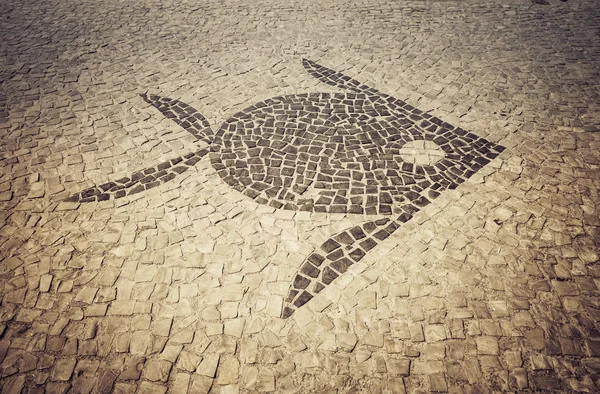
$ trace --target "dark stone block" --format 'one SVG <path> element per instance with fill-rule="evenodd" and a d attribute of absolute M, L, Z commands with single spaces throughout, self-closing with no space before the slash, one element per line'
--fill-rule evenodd
<path fill-rule="evenodd" d="M 555 375 L 553 371 L 551 372 L 534 372 L 531 376 L 533 382 L 533 386 L 538 390 L 540 390 L 543 392 L 556 392 L 558 391 L 565 392 L 561 390 L 561 381 Z"/>
<path fill-rule="evenodd" d="M 390 234 L 391 234 L 399 228 L 400 226 L 399 224 L 393 221 L 384 229 Z"/>
<path fill-rule="evenodd" d="M 431 199 L 433 199 L 437 198 L 440 194 L 439 192 L 433 190 L 429 190 L 428 195 Z"/>
<path fill-rule="evenodd" d="M 131 191 L 127 194 L 132 195 L 130 194 L 135 194 L 140 192 L 145 191 L 145 189 L 143 185 L 138 185 L 129 190 Z"/>
<path fill-rule="evenodd" d="M 182 166 L 178 166 L 176 167 L 175 167 L 171 170 L 173 171 L 179 174 L 180 174 L 188 170 L 188 167 Z"/>
<path fill-rule="evenodd" d="M 269 206 L 271 206 L 277 209 L 283 208 L 284 204 L 276 200 L 271 200 L 269 204 Z"/>
<path fill-rule="evenodd" d="M 268 202 L 269 201 L 261 197 L 258 197 L 254 200 L 259 204 L 261 204 L 266 205 Z"/>
<path fill-rule="evenodd" d="M 155 180 L 154 176 L 150 175 L 147 176 L 140 180 L 140 183 L 145 184 L 149 183 Z"/>
<path fill-rule="evenodd" d="M 349 245 L 353 244 L 355 240 L 354 239 L 348 232 L 342 232 L 334 237 L 335 240 L 340 243 L 344 244 Z"/>
<path fill-rule="evenodd" d="M 116 192 L 116 191 L 125 189 L 126 188 L 122 185 L 116 185 L 114 186 L 108 191 L 112 192 Z"/>
<path fill-rule="evenodd" d="M 377 246 L 377 242 L 374 240 L 370 238 L 368 238 L 360 243 L 361 248 L 368 252 L 370 250 L 376 246 Z"/>
<path fill-rule="evenodd" d="M 282 314 L 282 318 L 285 319 L 289 318 L 293 313 L 294 311 L 295 310 L 291 308 L 286 306 L 283 310 Z"/>
<path fill-rule="evenodd" d="M 317 294 L 321 292 L 325 287 L 326 286 L 319 282 L 317 282 L 314 287 L 313 292 Z"/>
<path fill-rule="evenodd" d="M 354 262 L 347 258 L 342 258 L 330 264 L 331 267 L 337 271 L 337 272 L 342 273 L 346 272 L 347 270 Z"/>
<path fill-rule="evenodd" d="M 306 289 L 310 283 L 312 281 L 311 280 L 300 275 L 296 275 L 294 279 L 293 286 L 294 288 L 299 289 Z"/>
<path fill-rule="evenodd" d="M 355 238 L 354 239 L 358 240 L 366 237 L 366 235 L 363 231 L 361 227 L 357 226 L 349 230 L 351 235 Z"/>
<path fill-rule="evenodd" d="M 334 240 L 330 238 L 326 242 L 321 245 L 321 249 L 328 253 L 329 253 L 338 248 L 341 246 L 339 243 Z"/>
<path fill-rule="evenodd" d="M 162 163 L 157 166 L 158 170 L 165 170 L 171 167 L 171 163 L 169 162 L 166 162 Z"/>
<path fill-rule="evenodd" d="M 321 279 L 322 279 L 322 281 L 325 285 L 329 285 L 332 281 L 338 277 L 338 274 L 330 268 L 329 267 L 325 267 L 323 271 Z"/>
<path fill-rule="evenodd" d="M 377 225 L 373 222 L 368 222 L 362 225 L 363 228 L 366 233 L 370 233 L 377 229 Z"/>
<path fill-rule="evenodd" d="M 381 204 L 380 206 L 379 204 L 379 213 L 383 215 L 388 215 L 392 213 L 392 209 L 390 205 Z"/>
<path fill-rule="evenodd" d="M 192 166 L 196 164 L 197 162 L 201 160 L 202 159 L 196 156 L 193 156 L 193 157 L 185 161 L 184 164 L 189 165 L 187 166 Z"/>
<path fill-rule="evenodd" d="M 161 177 L 162 177 L 168 173 L 164 170 L 162 170 L 160 171 L 155 174 L 153 174 L 154 178 L 157 179 Z"/>
<path fill-rule="evenodd" d="M 131 182 L 136 182 L 143 178 L 144 176 L 144 174 L 140 172 L 135 172 L 131 177 Z"/>
<path fill-rule="evenodd" d="M 313 295 L 312 295 L 306 291 L 303 291 L 300 295 L 294 302 L 293 304 L 297 307 L 301 307 L 302 306 L 313 298 Z"/>
<path fill-rule="evenodd" d="M 169 173 L 159 179 L 164 183 L 169 181 L 175 178 L 176 178 L 176 174 L 173 173 Z"/>
<path fill-rule="evenodd" d="M 347 206 L 343 205 L 335 205 L 331 207 L 330 212 L 331 213 L 347 213 L 348 209 Z"/>
<path fill-rule="evenodd" d="M 380 241 L 382 241 L 386 239 L 390 236 L 390 235 L 391 234 L 384 230 L 379 230 L 381 231 L 376 232 L 373 236 Z"/>
<path fill-rule="evenodd" d="M 311 262 L 314 265 L 318 267 L 320 266 L 325 259 L 326 258 L 316 253 L 312 253 L 308 258 L 307 260 Z"/>
<path fill-rule="evenodd" d="M 357 262 L 363 258 L 366 254 L 362 249 L 357 248 L 355 249 L 349 253 L 349 257 L 353 259 L 356 263 Z"/>
<path fill-rule="evenodd" d="M 83 199 L 98 195 L 100 194 L 100 191 L 98 189 L 94 188 L 90 188 L 88 189 L 87 189 L 82 192 L 81 193 L 81 198 Z"/>
<path fill-rule="evenodd" d="M 302 266 L 300 270 L 300 272 L 304 274 L 313 278 L 317 278 L 320 274 L 320 270 L 311 264 L 307 261 Z"/>
<path fill-rule="evenodd" d="M 373 223 L 378 226 L 382 226 L 386 224 L 391 220 L 387 218 L 383 218 L 381 219 L 375 220 Z"/>
<path fill-rule="evenodd" d="M 162 183 L 159 181 L 156 181 L 145 184 L 146 191 L 147 190 L 158 186 Z"/>
<path fill-rule="evenodd" d="M 361 207 L 363 206 L 355 205 L 351 205 L 348 210 L 348 213 L 355 214 L 362 214 L 364 211 L 365 210 Z"/>
<path fill-rule="evenodd" d="M 286 299 L 286 302 L 290 303 L 294 300 L 296 296 L 299 292 L 298 290 L 292 290 L 294 289 L 290 290 Z"/>
<path fill-rule="evenodd" d="M 100 189 L 105 192 L 113 188 L 117 184 L 114 182 L 110 182 L 103 184 L 99 186 Z"/>
<path fill-rule="evenodd" d="M 260 192 L 270 188 L 270 187 L 268 184 L 260 182 L 254 182 L 250 187 Z"/>
<path fill-rule="evenodd" d="M 430 202 L 426 197 L 422 196 L 421 197 L 414 201 L 414 204 L 420 207 L 423 207 L 429 204 Z"/>
<path fill-rule="evenodd" d="M 334 261 L 344 256 L 344 252 L 343 249 L 339 248 L 340 249 L 337 249 L 333 252 L 327 255 L 326 258 L 331 261 Z"/>
<path fill-rule="evenodd" d="M 405 212 L 412 215 L 419 211 L 419 208 L 418 208 L 411 204 L 408 204 L 402 207 Z"/>
<path fill-rule="evenodd" d="M 377 215 L 378 213 L 377 207 L 367 207 L 365 210 L 365 214 L 368 215 Z"/>
<path fill-rule="evenodd" d="M 253 199 L 259 196 L 260 194 L 260 193 L 252 189 L 245 189 L 243 193 L 245 195 Z"/>

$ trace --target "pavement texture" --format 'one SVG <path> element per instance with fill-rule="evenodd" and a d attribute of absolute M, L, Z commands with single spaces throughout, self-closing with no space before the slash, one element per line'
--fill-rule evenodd
<path fill-rule="evenodd" d="M 387 1 L 227 1 L 4 0 L 0 17 L 0 387 L 1 393 L 387 393 L 600 392 L 600 10 L 595 0 Z"/>

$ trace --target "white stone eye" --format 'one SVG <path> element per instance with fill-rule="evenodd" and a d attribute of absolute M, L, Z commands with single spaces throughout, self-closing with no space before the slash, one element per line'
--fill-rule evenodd
<path fill-rule="evenodd" d="M 401 147 L 399 151 L 399 154 L 403 161 L 422 166 L 432 166 L 444 158 L 446 154 L 442 148 L 433 141 L 421 140 L 409 141 Z"/>

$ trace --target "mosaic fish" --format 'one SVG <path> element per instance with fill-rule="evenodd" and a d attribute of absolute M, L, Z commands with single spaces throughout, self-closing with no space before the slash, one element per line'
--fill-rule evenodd
<path fill-rule="evenodd" d="M 257 202 L 284 210 L 365 215 L 385 215 L 384 219 L 371 220 L 332 236 L 306 258 L 293 279 L 282 313 L 286 319 L 389 236 L 445 190 L 455 188 L 500 154 L 504 147 L 449 124 L 402 101 L 305 58 L 303 64 L 306 70 L 320 81 L 341 89 L 345 93 L 317 93 L 295 94 L 272 98 L 255 104 L 233 115 L 214 132 L 205 118 L 191 106 L 175 99 L 145 94 L 141 97 L 162 113 L 208 146 L 135 173 L 128 177 L 87 189 L 70 197 L 68 201 L 88 202 L 120 198 L 147 190 L 173 179 L 207 156 L 221 179 L 234 189 Z M 426 160 L 420 160 L 406 152 L 408 146 L 431 151 Z"/>

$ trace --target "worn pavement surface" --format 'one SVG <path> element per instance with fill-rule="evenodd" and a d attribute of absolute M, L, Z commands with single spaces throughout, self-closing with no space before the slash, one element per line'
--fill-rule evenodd
<path fill-rule="evenodd" d="M 256 393 L 377 393 L 600 392 L 600 12 L 596 0 L 549 0 L 547 5 L 524 0 L 400 1 L 169 0 L 3 0 L 0 21 L 0 387 L 1 393 Z M 178 100 L 195 108 L 215 131 L 236 113 L 272 97 L 310 93 L 346 94 L 343 89 L 313 77 L 302 64 L 306 58 L 406 103 L 426 114 L 506 149 L 457 186 L 444 191 L 376 245 L 288 318 L 281 316 L 294 278 L 307 256 L 320 251 L 334 235 L 366 222 L 387 218 L 384 211 L 356 213 L 296 209 L 270 205 L 231 186 L 219 175 L 213 152 L 190 165 L 185 172 L 146 191 L 87 203 L 69 197 L 202 148 L 213 149 L 145 100 L 146 94 Z M 446 155 L 433 141 L 409 142 L 395 158 L 418 166 L 438 162 Z"/>

